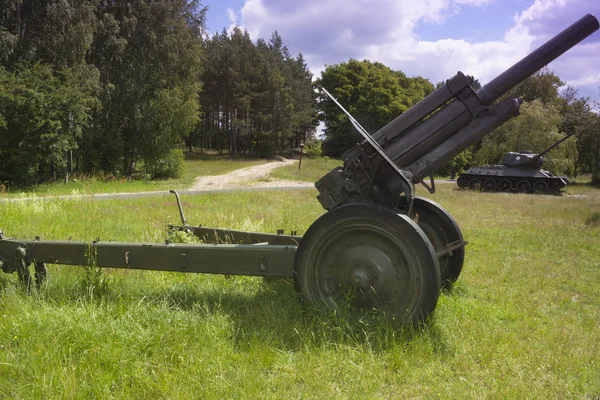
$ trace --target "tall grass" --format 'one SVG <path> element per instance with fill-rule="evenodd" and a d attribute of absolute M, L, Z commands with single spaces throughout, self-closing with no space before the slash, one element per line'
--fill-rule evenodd
<path fill-rule="evenodd" d="M 40 292 L 27 296 L 19 288 L 14 275 L 0 274 L 0 398 L 17 398 L 408 398 L 596 398 L 600 393 L 600 226 L 587 220 L 600 211 L 600 191 L 592 189 L 584 196 L 547 196 L 492 194 L 455 190 L 453 185 L 439 185 L 434 199 L 444 205 L 459 222 L 468 244 L 464 270 L 453 291 L 443 294 L 431 322 L 413 331 L 399 330 L 384 321 L 362 319 L 348 313 L 316 310 L 299 302 L 291 281 L 143 271 L 104 270 L 102 291 L 82 267 L 49 266 L 50 280 Z M 62 200 L 1 204 L 0 226 L 8 236 L 31 238 L 39 234 L 45 239 L 81 239 L 163 241 L 165 223 L 179 221 L 175 202 L 162 197 L 125 200 Z M 274 232 L 279 229 L 304 231 L 322 212 L 313 189 L 298 191 L 233 193 L 183 196 L 187 220 L 195 224 Z"/>

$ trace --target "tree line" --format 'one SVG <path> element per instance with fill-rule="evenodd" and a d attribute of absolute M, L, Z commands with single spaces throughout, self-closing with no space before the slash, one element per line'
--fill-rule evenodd
<path fill-rule="evenodd" d="M 312 138 L 319 120 L 325 123 L 323 154 L 338 157 L 360 139 L 345 116 L 329 99 L 315 92 L 311 73 L 302 55 L 291 55 L 276 31 L 269 40 L 252 40 L 248 33 L 236 28 L 207 37 L 205 23 L 207 9 L 198 0 L 126 1 L 92 0 L 0 0 L 0 184 L 24 186 L 61 177 L 66 171 L 127 177 L 140 170 L 152 178 L 174 177 L 181 172 L 184 145 L 217 150 L 220 154 L 270 156 L 279 150 L 294 147 Z M 546 68 L 517 86 L 508 95 L 524 98 L 520 117 L 512 120 L 450 162 L 440 173 L 488 163 L 498 163 L 505 151 L 528 150 L 539 152 L 570 132 L 576 135 L 548 154 L 546 166 L 556 173 L 592 173 L 594 180 L 600 180 L 600 121 L 589 100 L 580 96 Z M 436 89 L 430 81 L 421 77 L 409 77 L 380 63 L 352 60 L 327 67 L 314 83 L 331 91 L 368 131 L 375 132 Z"/>
<path fill-rule="evenodd" d="M 205 22 L 207 10 L 198 0 L 126 1 L 92 0 L 0 0 L 0 182 L 23 186 L 54 179 L 71 170 L 85 174 L 130 175 L 141 167 L 146 174 L 154 178 L 174 176 L 181 172 L 183 155 L 180 149 L 184 143 L 236 154 L 265 155 L 307 139 L 315 131 L 315 97 L 311 83 L 312 77 L 301 55 L 290 56 L 280 36 L 274 33 L 271 41 L 252 42 L 247 33 L 237 30 L 207 38 Z"/>
<path fill-rule="evenodd" d="M 349 61 L 327 67 L 316 82 L 317 87 L 322 87 L 329 91 L 366 130 L 372 134 L 417 103 L 434 90 L 434 85 L 427 79 L 420 77 L 409 78 L 402 71 L 395 71 L 381 63 L 366 60 L 362 61 L 351 59 Z M 323 154 L 327 156 L 339 157 L 344 152 L 362 140 L 346 116 L 325 94 L 320 93 L 318 107 L 320 120 L 325 123 L 324 140 L 322 147 Z"/>
<path fill-rule="evenodd" d="M 567 85 L 548 68 L 543 68 L 507 93 L 505 97 L 509 96 L 523 99 L 520 116 L 510 120 L 485 138 L 454 158 L 444 167 L 439 170 L 437 174 L 448 174 L 452 171 L 459 172 L 475 165 L 500 164 L 504 152 L 525 150 L 539 153 L 567 135 L 575 134 L 548 153 L 544 167 L 554 173 L 572 176 L 583 173 L 591 173 L 593 182 L 600 182 L 600 117 L 593 109 L 593 103 L 587 98 L 578 96 L 576 89 Z M 325 69 L 317 83 L 333 93 L 344 107 L 370 132 L 374 133 L 434 90 L 434 86 L 422 77 L 408 78 L 400 71 L 394 71 L 379 63 L 351 60 Z M 321 95 L 319 101 L 319 116 L 326 124 L 323 153 L 330 156 L 339 156 L 354 145 L 360 138 L 342 112 L 326 96 Z M 481 87 L 477 79 L 472 86 L 476 90 Z M 436 87 L 445 84 L 441 81 Z"/>
<path fill-rule="evenodd" d="M 275 32 L 269 42 L 259 38 L 254 44 L 248 33 L 236 28 L 231 32 L 222 31 L 205 42 L 205 66 L 202 78 L 204 85 L 200 96 L 203 119 L 191 141 L 203 147 L 215 147 L 222 153 L 225 149 L 232 155 L 240 153 L 265 157 L 273 155 L 277 150 L 297 146 L 313 136 L 316 123 L 315 94 L 312 84 L 312 76 L 301 53 L 294 58 L 284 45 L 281 37 Z"/>

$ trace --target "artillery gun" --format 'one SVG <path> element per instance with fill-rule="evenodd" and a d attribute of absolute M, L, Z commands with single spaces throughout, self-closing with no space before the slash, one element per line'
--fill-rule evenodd
<path fill-rule="evenodd" d="M 46 264 L 58 264 L 137 269 L 293 278 L 296 289 L 308 303 L 334 307 L 347 303 L 359 309 L 379 309 L 388 316 L 406 323 L 414 323 L 429 316 L 435 309 L 442 285 L 454 283 L 463 267 L 465 242 L 458 224 L 446 210 L 435 202 L 415 195 L 414 183 L 421 183 L 431 192 L 435 191 L 433 172 L 452 158 L 519 113 L 520 100 L 511 98 L 492 104 L 510 89 L 600 28 L 597 19 L 588 14 L 478 90 L 472 89 L 474 78 L 459 72 L 434 92 L 371 136 L 348 113 L 349 119 L 365 139 L 343 155 L 343 166 L 334 169 L 314 184 L 319 192 L 317 198 L 327 211 L 311 225 L 303 236 L 232 231 L 187 225 L 177 193 L 182 225 L 170 229 L 189 232 L 203 239 L 206 244 L 92 242 L 29 240 L 7 238 L 0 232 L 0 266 L 4 272 L 17 272 L 21 281 L 28 285 L 32 282 L 29 266 L 34 265 L 36 282 L 41 285 L 46 275 Z M 423 180 L 431 175 L 429 185 Z"/>
<path fill-rule="evenodd" d="M 491 192 L 495 191 L 527 193 L 533 192 L 538 193 L 557 193 L 569 183 L 568 176 L 555 176 L 548 171 L 541 169 L 544 162 L 543 156 L 571 136 L 571 134 L 561 139 L 539 154 L 534 154 L 528 151 L 510 152 L 505 153 L 501 165 L 487 165 L 480 167 L 473 167 L 458 176 L 457 183 L 458 187 Z"/>

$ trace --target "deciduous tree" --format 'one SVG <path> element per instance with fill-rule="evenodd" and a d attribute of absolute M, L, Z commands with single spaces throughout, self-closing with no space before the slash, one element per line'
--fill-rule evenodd
<path fill-rule="evenodd" d="M 316 84 L 325 88 L 356 118 L 367 131 L 373 133 L 415 104 L 428 94 L 433 91 L 433 85 L 428 81 L 420 77 L 408 78 L 400 71 L 394 71 L 379 62 L 360 61 L 352 60 L 333 66 L 328 66 Z M 325 135 L 326 139 L 323 145 L 323 153 L 330 156 L 338 156 L 355 144 L 360 138 L 346 117 L 328 97 L 322 94 L 319 100 L 320 119 L 326 124 Z"/>
<path fill-rule="evenodd" d="M 492 164 L 499 164 L 505 152 L 514 151 L 530 151 L 534 153 L 540 153 L 565 136 L 560 130 L 562 123 L 562 118 L 555 105 L 544 104 L 539 99 L 521 105 L 521 115 L 510 120 L 485 138 L 480 149 L 474 156 L 473 162 L 477 165 Z M 544 168 L 549 170 L 556 174 L 566 174 L 570 176 L 574 176 L 577 157 L 576 138 L 571 137 L 545 155 L 545 161 Z"/>

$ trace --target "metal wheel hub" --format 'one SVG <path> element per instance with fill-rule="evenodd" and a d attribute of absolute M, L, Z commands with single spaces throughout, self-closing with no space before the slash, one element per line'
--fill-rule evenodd
<path fill-rule="evenodd" d="M 374 281 L 377 277 L 368 266 L 358 266 L 351 269 L 349 273 L 349 283 L 362 292 L 366 292 L 374 285 Z"/>
<path fill-rule="evenodd" d="M 376 205 L 356 203 L 337 208 L 321 216 L 306 232 L 297 250 L 294 269 L 296 290 L 309 302 L 335 308 L 343 305 L 368 311 L 379 309 L 388 316 L 403 321 L 414 322 L 429 315 L 435 307 L 440 288 L 439 264 L 433 248 L 424 232 L 408 217 Z"/>
<path fill-rule="evenodd" d="M 323 300 L 328 303 L 338 303 L 342 301 L 350 301 L 359 308 L 371 307 L 382 303 L 393 304 L 392 294 L 411 290 L 403 282 L 410 273 L 404 269 L 403 253 L 397 249 L 386 233 L 380 232 L 377 228 L 358 225 L 347 225 L 340 228 L 337 233 L 324 242 L 321 249 L 318 253 L 315 265 L 326 265 L 326 268 L 317 268 L 313 271 L 316 282 L 322 290 Z"/>

